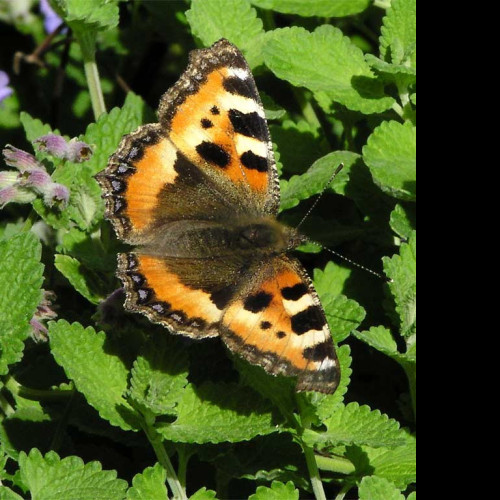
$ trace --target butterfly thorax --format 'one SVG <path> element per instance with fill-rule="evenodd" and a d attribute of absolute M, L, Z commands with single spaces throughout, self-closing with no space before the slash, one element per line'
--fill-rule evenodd
<path fill-rule="evenodd" d="M 306 240 L 294 229 L 278 222 L 274 218 L 236 218 L 232 221 L 197 221 L 189 220 L 172 222 L 159 229 L 153 241 L 148 243 L 143 249 L 148 253 L 167 257 L 188 258 L 205 258 L 241 255 L 246 255 L 250 258 L 261 256 L 269 256 L 282 254 L 294 249 Z"/>

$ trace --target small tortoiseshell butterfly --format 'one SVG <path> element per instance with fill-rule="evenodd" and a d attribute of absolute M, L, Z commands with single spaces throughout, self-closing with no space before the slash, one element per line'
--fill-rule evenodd
<path fill-rule="evenodd" d="M 187 69 L 176 84 L 162 97 L 159 108 L 159 123 L 145 125 L 124 138 L 105 170 L 97 176 L 106 200 L 106 216 L 112 223 L 119 238 L 135 247 L 135 251 L 118 256 L 118 276 L 125 285 L 127 310 L 139 312 L 173 332 L 197 339 L 219 336 L 231 350 L 270 373 L 297 377 L 297 390 L 333 393 L 338 385 L 340 370 L 324 311 L 305 269 L 289 253 L 306 240 L 297 231 L 276 221 L 280 200 L 278 175 L 263 107 L 251 72 L 243 56 L 235 46 L 222 38 L 209 49 L 192 51 Z"/>

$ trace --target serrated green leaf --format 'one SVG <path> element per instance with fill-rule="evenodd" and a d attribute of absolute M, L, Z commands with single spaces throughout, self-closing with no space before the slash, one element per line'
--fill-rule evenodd
<path fill-rule="evenodd" d="M 307 168 L 320 158 L 328 153 L 330 149 L 325 142 L 323 137 L 318 133 L 318 128 L 304 120 L 295 121 L 288 119 L 279 125 L 270 124 L 270 131 L 273 140 L 279 147 L 281 154 L 280 159 L 284 166 L 284 170 L 288 173 L 293 174 L 303 174 Z"/>
<path fill-rule="evenodd" d="M 410 95 L 410 99 L 412 103 L 416 106 L 417 104 L 417 93 L 414 93 Z"/>
<path fill-rule="evenodd" d="M 359 486 L 359 500 L 405 500 L 405 497 L 401 493 L 399 489 L 395 487 L 395 485 L 386 479 L 381 477 L 373 476 L 368 476 L 363 478 Z"/>
<path fill-rule="evenodd" d="M 85 328 L 77 323 L 70 324 L 66 321 L 60 320 L 49 325 L 49 334 L 52 353 L 58 364 L 63 367 L 69 379 L 73 381 L 76 387 L 85 397 L 88 403 L 98 411 L 101 417 L 124 430 L 136 430 L 140 429 L 136 414 L 124 397 L 127 387 L 129 372 L 122 360 L 105 346 L 106 336 L 104 332 L 96 333 L 92 327 Z"/>
<path fill-rule="evenodd" d="M 279 120 L 284 117 L 287 113 L 285 109 L 278 105 L 269 95 L 264 92 L 260 92 L 260 96 L 265 110 L 266 118 L 268 121 L 275 120 Z"/>
<path fill-rule="evenodd" d="M 166 478 L 166 470 L 159 464 L 154 465 L 156 466 L 146 468 L 144 472 L 135 476 L 132 481 L 132 487 L 128 490 L 126 498 L 128 500 L 165 500 L 168 496 L 168 492 L 165 484 Z"/>
<path fill-rule="evenodd" d="M 416 69 L 416 0 L 392 0 L 391 5 L 383 21 L 383 25 L 381 29 L 382 33 L 380 40 L 380 47 L 382 58 L 387 62 L 397 64 L 403 64 Z"/>
<path fill-rule="evenodd" d="M 190 9 L 185 13 L 194 35 L 200 39 L 207 47 L 222 38 L 226 38 L 237 46 L 245 55 L 250 67 L 255 68 L 263 62 L 261 50 L 264 37 L 263 23 L 257 16 L 256 11 L 252 8 L 247 0 L 203 0 L 192 0 Z"/>
<path fill-rule="evenodd" d="M 339 29 L 329 25 L 319 26 L 312 34 L 303 28 L 296 27 L 280 29 L 267 33 L 264 48 L 264 62 L 278 77 L 287 81 L 296 86 L 306 87 L 315 93 L 325 107 L 330 102 L 337 102 L 352 110 L 367 114 L 383 112 L 393 106 L 394 100 L 384 95 L 382 83 L 376 80 L 360 49 L 353 45 L 349 38 L 345 37 Z"/>
<path fill-rule="evenodd" d="M 348 445 L 352 444 L 392 448 L 403 445 L 408 441 L 407 433 L 400 429 L 399 423 L 377 410 L 372 411 L 368 406 L 361 406 L 357 403 L 351 403 L 346 406 L 339 406 L 331 417 L 323 422 L 327 429 L 326 432 L 317 433 L 313 431 L 306 430 L 304 437 L 307 442 L 312 445 Z"/>
<path fill-rule="evenodd" d="M 397 356 L 399 353 L 397 349 L 397 345 L 390 331 L 386 328 L 382 326 L 377 327 L 372 327 L 369 331 L 359 332 L 354 332 L 355 337 L 381 352 L 389 356 Z"/>
<path fill-rule="evenodd" d="M 416 76 L 417 74 L 416 69 L 400 64 L 399 65 L 386 62 L 379 58 L 371 54 L 366 54 L 365 58 L 372 68 L 381 73 L 385 75 L 389 75 L 402 76 L 408 77 L 408 81 L 412 83 L 416 82 Z"/>
<path fill-rule="evenodd" d="M 384 258 L 384 270 L 387 276 L 393 280 L 389 285 L 390 290 L 395 302 L 396 312 L 398 313 L 400 321 L 400 331 L 409 344 L 416 333 L 416 242 L 416 232 L 413 232 L 408 243 L 402 244 L 400 248 L 400 255 L 396 255 L 391 258 Z"/>
<path fill-rule="evenodd" d="M 81 295 L 94 304 L 100 303 L 105 297 L 99 294 L 98 291 L 91 281 L 90 271 L 84 268 L 78 260 L 69 256 L 57 254 L 55 257 L 55 266 L 62 275 L 66 277 L 76 291 L 78 291 Z"/>
<path fill-rule="evenodd" d="M 415 492 L 411 493 L 407 498 L 407 500 L 417 500 L 417 493 Z"/>
<path fill-rule="evenodd" d="M 28 141 L 31 142 L 40 137 L 53 132 L 49 124 L 44 124 L 41 120 L 34 118 L 28 113 L 23 111 L 20 115 L 20 120 L 22 124 Z"/>
<path fill-rule="evenodd" d="M 343 17 L 353 15 L 364 11 L 370 4 L 370 0 L 276 0 L 252 0 L 252 4 L 264 9 L 271 9 L 277 12 L 288 14 L 295 14 L 306 17 L 316 16 L 321 17 Z"/>
<path fill-rule="evenodd" d="M 118 2 L 114 0 L 53 0 L 55 8 L 67 24 L 73 29 L 78 31 L 83 30 L 108 30 L 117 26 L 119 21 L 119 15 Z"/>
<path fill-rule="evenodd" d="M 185 388 L 183 397 L 177 407 L 177 419 L 172 424 L 159 422 L 156 429 L 165 439 L 177 442 L 202 444 L 207 443 L 238 442 L 252 439 L 256 436 L 269 434 L 279 430 L 273 423 L 271 405 L 257 394 L 244 387 L 234 384 L 216 384 L 208 382 L 196 387 L 190 384 Z"/>
<path fill-rule="evenodd" d="M 416 228 L 416 210 L 414 204 L 406 204 L 405 206 L 397 204 L 390 217 L 390 225 L 392 230 L 399 236 L 404 239 L 409 239 L 412 233 Z"/>
<path fill-rule="evenodd" d="M 359 477 L 372 475 L 384 478 L 392 482 L 395 486 L 401 490 L 405 489 L 411 484 L 416 482 L 416 441 L 415 437 L 407 435 L 407 444 L 392 449 L 384 448 L 373 448 L 366 446 L 360 447 L 356 446 L 348 448 L 346 452 L 346 457 L 356 466 L 356 475 Z"/>
<path fill-rule="evenodd" d="M 195 494 L 191 496 L 189 500 L 216 500 L 216 492 L 211 490 L 207 490 L 207 488 L 203 487 L 195 493 Z"/>
<path fill-rule="evenodd" d="M 326 265 L 324 270 L 318 269 L 314 269 L 313 279 L 315 288 L 320 297 L 329 293 L 333 295 L 341 295 L 344 289 L 345 283 L 352 273 L 351 269 L 339 265 L 331 261 Z"/>
<path fill-rule="evenodd" d="M 117 478 L 117 471 L 103 471 L 100 462 L 92 462 L 85 464 L 79 457 L 73 456 L 67 457 L 61 460 L 57 453 L 51 451 L 44 456 L 36 449 L 32 449 L 28 455 L 22 452 L 19 459 L 20 472 L 22 480 L 31 494 L 31 498 L 38 500 L 52 500 L 58 498 L 69 500 L 120 500 L 124 498 L 127 487 L 126 481 Z"/>
<path fill-rule="evenodd" d="M 277 481 L 273 481 L 270 488 L 263 486 L 258 486 L 256 493 L 250 496 L 248 500 L 299 500 L 299 491 L 296 489 L 294 484 L 290 480 L 286 485 L 282 483 Z"/>
<path fill-rule="evenodd" d="M 343 170 L 336 176 L 331 185 L 331 189 L 337 192 L 342 192 L 348 180 L 349 171 L 351 167 L 360 157 L 358 154 L 347 151 L 339 151 L 328 154 L 316 161 L 304 174 L 291 177 L 289 181 L 281 180 L 281 211 L 287 210 L 296 206 L 303 200 L 307 199 L 314 195 L 322 192 L 325 188 L 332 175 L 341 164 L 345 164 Z"/>
<path fill-rule="evenodd" d="M 0 376 L 8 373 L 8 366 L 19 361 L 22 357 L 24 342 L 32 331 L 30 322 L 42 297 L 41 287 L 43 280 L 43 266 L 40 262 L 41 254 L 41 245 L 34 233 L 28 232 L 15 235 L 8 239 L 0 242 Z"/>
<path fill-rule="evenodd" d="M 366 316 L 366 312 L 357 302 L 342 295 L 335 295 L 327 293 L 320 297 L 328 322 L 333 337 L 336 343 L 342 342 L 359 326 Z"/>
<path fill-rule="evenodd" d="M 395 121 L 386 121 L 376 128 L 363 149 L 363 157 L 366 164 L 370 169 L 375 182 L 384 192 L 398 199 L 412 201 L 416 201 L 416 128 L 410 121 L 403 124 Z"/>
<path fill-rule="evenodd" d="M 175 407 L 182 398 L 184 393 L 184 389 L 188 382 L 188 354 L 185 348 L 179 340 L 170 335 L 166 335 L 162 332 L 149 339 L 144 346 L 141 354 L 135 362 L 132 371 L 131 388 L 129 392 L 130 397 L 141 407 L 146 409 L 154 415 L 163 415 L 175 413 Z"/>

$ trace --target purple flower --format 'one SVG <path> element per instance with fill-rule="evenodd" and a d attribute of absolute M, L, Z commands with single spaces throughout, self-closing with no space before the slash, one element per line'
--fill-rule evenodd
<path fill-rule="evenodd" d="M 76 139 L 72 139 L 68 144 L 67 157 L 68 161 L 80 163 L 88 160 L 92 157 L 93 151 L 89 145 L 81 141 L 77 141 Z"/>
<path fill-rule="evenodd" d="M 0 103 L 5 99 L 10 96 L 13 92 L 12 88 L 8 87 L 9 81 L 9 77 L 7 73 L 1 70 L 0 71 Z"/>
<path fill-rule="evenodd" d="M 47 0 L 40 0 L 40 11 L 44 17 L 44 24 L 45 30 L 47 34 L 53 33 L 62 23 L 61 19 L 55 12 L 52 8 Z"/>
<path fill-rule="evenodd" d="M 45 168 L 33 155 L 8 144 L 3 151 L 4 160 L 8 165 L 17 169 L 19 173 L 10 171 L 0 172 L 0 208 L 10 202 L 25 203 L 31 202 L 36 198 L 36 194 L 41 195 L 45 204 L 50 207 L 56 205 L 65 207 L 69 200 L 70 193 L 68 188 L 61 184 L 54 182 Z"/>
<path fill-rule="evenodd" d="M 34 156 L 26 152 L 8 144 L 2 152 L 7 165 L 17 168 L 21 173 L 28 172 L 41 166 Z"/>
<path fill-rule="evenodd" d="M 43 298 L 30 322 L 32 329 L 32 333 L 34 340 L 40 342 L 48 340 L 48 330 L 43 322 L 57 318 L 57 313 L 52 308 L 52 304 L 56 297 L 54 292 L 43 290 Z"/>
<path fill-rule="evenodd" d="M 33 143 L 37 147 L 39 151 L 45 152 L 52 156 L 72 162 L 79 163 L 89 160 L 93 153 L 91 147 L 87 144 L 74 138 L 67 142 L 63 137 L 53 134 L 48 134 L 35 140 Z"/>
<path fill-rule="evenodd" d="M 36 145 L 39 151 L 45 152 L 53 156 L 61 158 L 64 157 L 67 148 L 67 144 L 65 139 L 59 135 L 51 134 L 47 134 L 35 140 L 32 144 Z"/>

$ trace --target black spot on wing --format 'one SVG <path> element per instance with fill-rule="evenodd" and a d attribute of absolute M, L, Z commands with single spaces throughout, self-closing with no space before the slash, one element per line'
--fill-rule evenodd
<path fill-rule="evenodd" d="M 322 330 L 326 323 L 326 320 L 322 311 L 318 306 L 311 306 L 306 309 L 292 316 L 291 321 L 292 329 L 297 335 L 301 335 L 311 330 Z"/>
<path fill-rule="evenodd" d="M 210 111 L 212 114 L 213 115 L 220 115 L 220 111 L 218 107 L 217 106 L 213 106 L 210 110 Z"/>
<path fill-rule="evenodd" d="M 197 152 L 204 160 L 208 162 L 216 165 L 222 168 L 226 168 L 230 162 L 231 158 L 229 154 L 220 146 L 212 142 L 204 141 L 196 147 Z"/>
<path fill-rule="evenodd" d="M 257 112 L 245 113 L 235 109 L 230 109 L 228 115 L 235 131 L 236 132 L 246 136 L 254 138 L 264 142 L 268 142 L 267 126 L 265 120 Z"/>
<path fill-rule="evenodd" d="M 335 359 L 333 344 L 331 340 L 330 341 L 326 341 L 304 349 L 303 353 L 303 357 L 307 360 L 317 362 L 322 361 L 327 358 L 331 359 Z"/>
<path fill-rule="evenodd" d="M 206 118 L 204 118 L 201 120 L 201 124 L 204 129 L 208 129 L 213 127 L 214 126 L 212 121 Z"/>
<path fill-rule="evenodd" d="M 248 151 L 241 155 L 241 161 L 243 165 L 247 168 L 252 170 L 256 170 L 260 172 L 268 172 L 268 164 L 267 159 L 260 156 L 256 155 L 251 151 Z"/>
<path fill-rule="evenodd" d="M 223 310 L 233 298 L 237 289 L 237 287 L 233 284 L 232 284 L 217 290 L 213 291 L 210 296 L 211 300 L 219 310 Z"/>
<path fill-rule="evenodd" d="M 223 84 L 225 90 L 232 94 L 241 96 L 252 99 L 257 100 L 258 96 L 255 86 L 252 82 L 248 79 L 243 80 L 235 76 L 232 76 L 224 79 Z"/>
<path fill-rule="evenodd" d="M 278 331 L 276 334 L 276 335 L 278 339 L 282 339 L 286 337 L 286 333 L 282 331 Z"/>
<path fill-rule="evenodd" d="M 260 328 L 263 330 L 267 330 L 271 328 L 272 324 L 268 321 L 262 321 L 260 325 Z"/>
<path fill-rule="evenodd" d="M 268 307 L 272 300 L 273 296 L 266 292 L 260 291 L 246 298 L 244 302 L 244 308 L 248 311 L 253 313 L 257 313 L 262 311 Z"/>
<path fill-rule="evenodd" d="M 303 297 L 303 296 L 309 292 L 308 287 L 303 283 L 299 283 L 291 287 L 286 287 L 281 290 L 282 295 L 284 299 L 292 301 L 296 301 Z"/>

